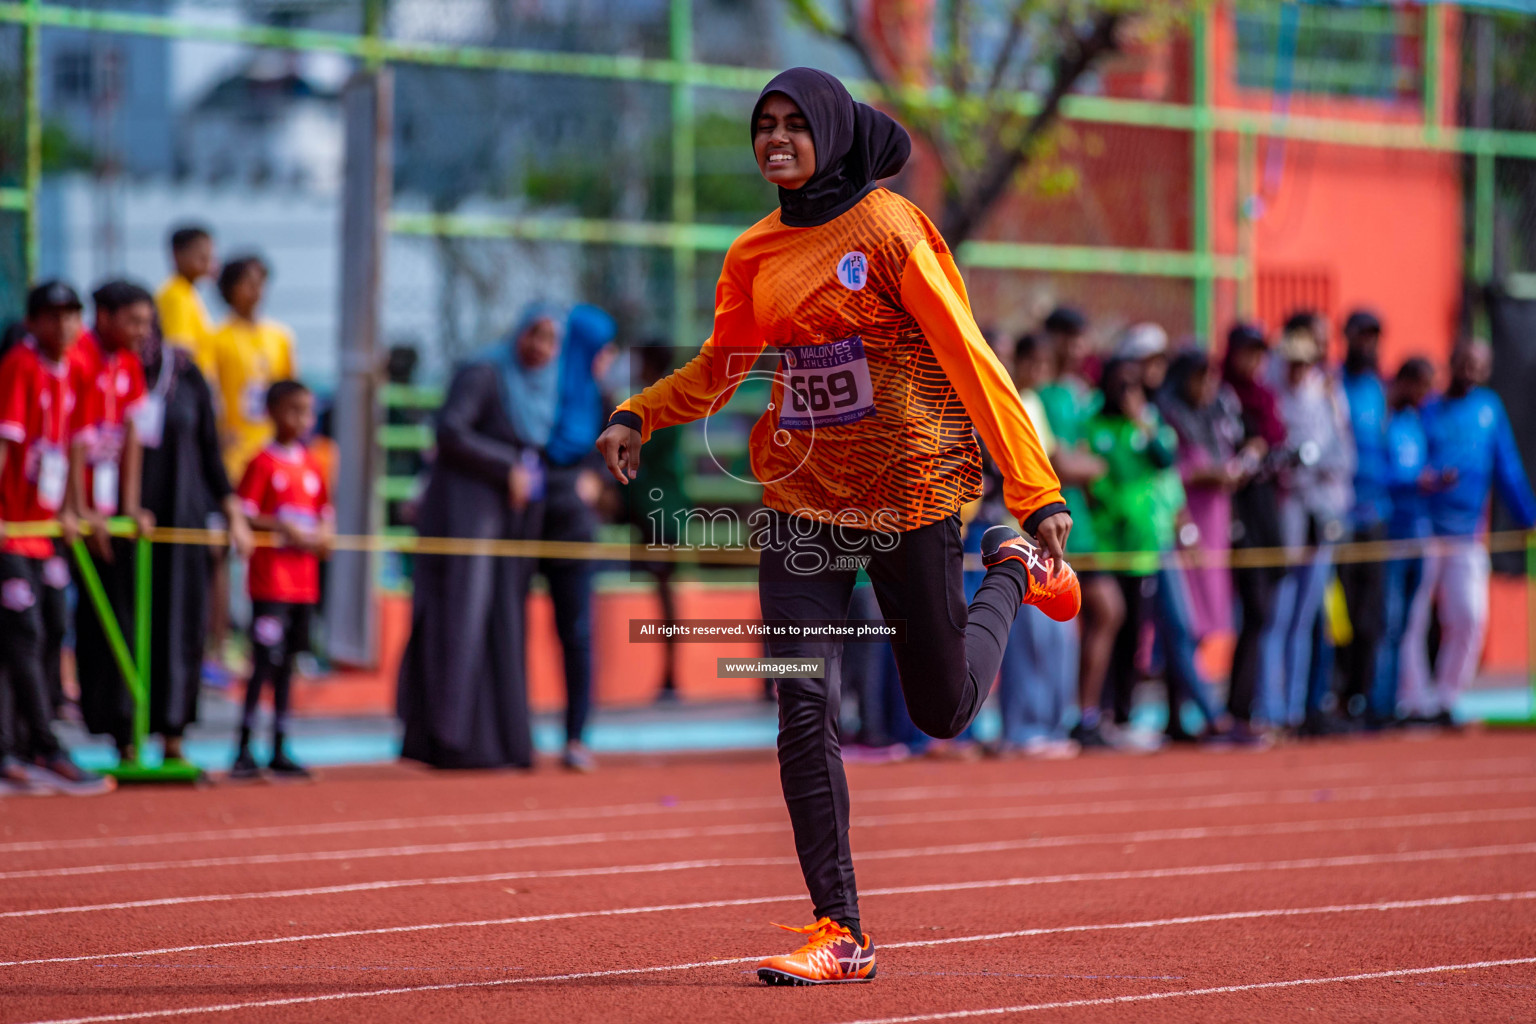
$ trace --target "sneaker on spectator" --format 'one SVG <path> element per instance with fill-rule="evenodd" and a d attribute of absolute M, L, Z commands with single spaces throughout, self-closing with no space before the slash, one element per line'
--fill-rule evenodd
<path fill-rule="evenodd" d="M 216 660 L 209 658 L 203 661 L 201 668 L 201 682 L 210 687 L 221 690 L 229 688 L 234 681 L 234 676 L 227 668 Z"/>
<path fill-rule="evenodd" d="M 1130 753 L 1151 753 L 1160 749 L 1163 744 L 1162 734 L 1149 732 L 1126 725 L 1122 726 L 1106 722 L 1102 722 L 1100 727 L 1101 731 L 1111 746 L 1120 751 Z"/>
<path fill-rule="evenodd" d="M 969 762 L 977 761 L 982 758 L 983 752 L 980 744 L 969 740 L 934 740 L 923 753 L 924 757 L 938 761 Z"/>
<path fill-rule="evenodd" d="M 1234 748 L 1255 749 L 1265 749 L 1273 744 L 1272 738 L 1261 731 L 1254 729 L 1250 723 L 1237 720 L 1226 735 L 1228 744 Z"/>
<path fill-rule="evenodd" d="M 907 746 L 898 743 L 879 746 L 859 744 L 850 744 L 842 748 L 842 757 L 845 763 L 860 764 L 889 764 L 907 760 L 912 755 Z"/>
<path fill-rule="evenodd" d="M 241 749 L 229 770 L 228 776 L 231 781 L 248 781 L 258 778 L 260 774 L 260 768 L 248 749 Z"/>
<path fill-rule="evenodd" d="M 1035 736 L 1025 741 L 1018 749 L 1024 757 L 1039 760 L 1062 760 L 1076 758 L 1081 753 L 1082 747 L 1078 741 L 1068 738 L 1057 738 L 1045 736 Z"/>
<path fill-rule="evenodd" d="M 37 786 L 27 765 L 9 754 L 0 759 L 0 795 L 36 795 L 47 792 Z"/>
<path fill-rule="evenodd" d="M 116 780 L 109 776 L 102 776 L 79 767 L 61 750 L 49 758 L 41 759 L 31 768 L 30 775 L 34 784 L 48 792 L 74 796 L 88 796 L 109 793 L 115 789 Z"/>
<path fill-rule="evenodd" d="M 1105 735 L 1100 725 L 1096 725 L 1089 727 L 1080 723 L 1071 729 L 1070 738 L 1079 744 L 1081 753 L 1114 753 L 1116 749 Z"/>
<path fill-rule="evenodd" d="M 570 743 L 565 747 L 562 757 L 562 766 L 568 770 L 579 773 L 588 774 L 596 771 L 597 765 L 594 757 L 585 745 L 580 743 Z"/>
<path fill-rule="evenodd" d="M 298 781 L 312 779 L 312 773 L 306 767 L 292 759 L 284 748 L 279 746 L 270 761 L 268 767 L 270 774 L 275 779 Z"/>

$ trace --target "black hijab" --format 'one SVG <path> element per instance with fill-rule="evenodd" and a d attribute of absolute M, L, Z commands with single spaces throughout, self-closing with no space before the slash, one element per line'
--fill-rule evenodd
<path fill-rule="evenodd" d="M 837 77 L 820 70 L 801 67 L 786 70 L 767 83 L 755 105 L 749 127 L 754 140 L 757 121 L 768 94 L 783 93 L 797 105 L 808 122 L 816 154 L 816 172 L 797 190 L 778 189 L 782 223 L 796 228 L 822 225 L 850 209 L 876 187 L 877 180 L 898 174 L 911 153 L 910 137 L 904 128 L 883 112 L 854 100 Z"/>

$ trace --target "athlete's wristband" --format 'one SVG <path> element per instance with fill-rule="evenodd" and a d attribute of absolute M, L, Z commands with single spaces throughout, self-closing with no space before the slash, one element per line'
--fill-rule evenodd
<path fill-rule="evenodd" d="M 639 432 L 643 430 L 643 419 L 637 414 L 628 410 L 615 410 L 608 419 L 606 426 L 621 425 Z"/>
<path fill-rule="evenodd" d="M 1031 535 L 1035 535 L 1039 527 L 1044 520 L 1059 513 L 1071 513 L 1065 502 L 1054 502 L 1041 507 L 1032 513 L 1028 517 L 1022 524 L 1025 531 Z"/>

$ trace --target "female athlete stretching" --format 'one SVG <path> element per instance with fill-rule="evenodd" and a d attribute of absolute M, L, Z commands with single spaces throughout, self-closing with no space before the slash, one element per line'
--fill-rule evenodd
<path fill-rule="evenodd" d="M 797 67 L 772 79 L 754 107 L 750 130 L 759 169 L 779 190 L 780 206 L 732 244 L 717 287 L 713 334 L 689 363 L 620 405 L 596 443 L 613 475 L 626 485 L 637 473 L 641 445 L 658 429 L 706 417 L 727 400 L 769 344 L 780 350 L 770 404 L 750 435 L 751 459 L 770 518 L 753 540 L 760 548 L 760 607 L 765 620 L 827 621 L 845 618 L 859 567 L 865 567 L 887 622 L 905 624 L 905 640 L 894 645 L 904 696 L 915 724 L 936 737 L 954 737 L 976 717 L 996 675 L 1012 621 L 1024 602 L 1065 620 L 1077 612 L 1079 586 L 1062 553 L 1071 523 L 1054 474 L 1015 389 L 974 323 L 962 280 L 945 242 L 921 210 L 875 183 L 900 171 L 911 149 L 908 134 L 884 113 L 854 101 L 838 80 L 822 71 Z M 763 961 L 758 977 L 772 985 L 867 981 L 875 975 L 874 945 L 861 930 L 849 837 L 849 796 L 838 742 L 840 640 L 769 640 L 768 656 L 825 659 L 824 678 L 778 678 L 780 777 L 816 918 L 798 952 Z M 987 577 L 968 608 L 964 599 L 959 507 L 982 493 L 977 431 L 1002 472 L 1007 505 L 1050 557 L 1008 527 L 994 527 L 982 539 Z"/>

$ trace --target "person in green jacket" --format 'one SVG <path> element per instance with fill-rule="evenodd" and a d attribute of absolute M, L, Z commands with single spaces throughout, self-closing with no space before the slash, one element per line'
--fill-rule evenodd
<path fill-rule="evenodd" d="M 1038 395 L 1061 454 L 1083 452 L 1084 426 L 1098 410 L 1100 396 L 1088 382 L 1084 369 L 1087 353 L 1085 341 L 1086 320 L 1080 312 L 1069 307 L 1058 307 L 1047 316 L 1041 328 L 1046 345 L 1055 355 L 1054 378 L 1038 387 Z M 1096 570 L 1078 571 L 1083 603 L 1078 619 L 1080 626 L 1078 686 L 1080 720 L 1070 736 L 1086 751 L 1104 750 L 1112 746 L 1099 727 L 1101 695 L 1115 637 L 1123 621 L 1125 611 L 1119 585 L 1111 575 Z M 1064 482 L 1062 497 L 1074 515 L 1074 530 L 1068 541 L 1068 556 L 1096 553 L 1100 549 L 1093 526 L 1090 504 L 1085 488 Z"/>
<path fill-rule="evenodd" d="M 1176 475 L 1167 472 L 1176 462 L 1177 437 L 1172 428 L 1162 423 L 1146 397 L 1138 361 L 1120 358 L 1106 362 L 1101 379 L 1102 408 L 1085 423 L 1084 437 L 1088 450 L 1105 462 L 1106 472 L 1089 486 L 1090 511 L 1096 539 L 1102 550 L 1126 553 L 1130 558 L 1112 572 L 1125 608 L 1124 620 L 1114 640 L 1104 692 L 1105 710 L 1112 710 L 1116 724 L 1128 722 L 1136 676 L 1135 656 L 1145 624 L 1155 612 L 1160 554 L 1173 548 L 1178 510 L 1183 506 L 1182 496 L 1169 493 L 1174 486 L 1182 489 Z"/>

